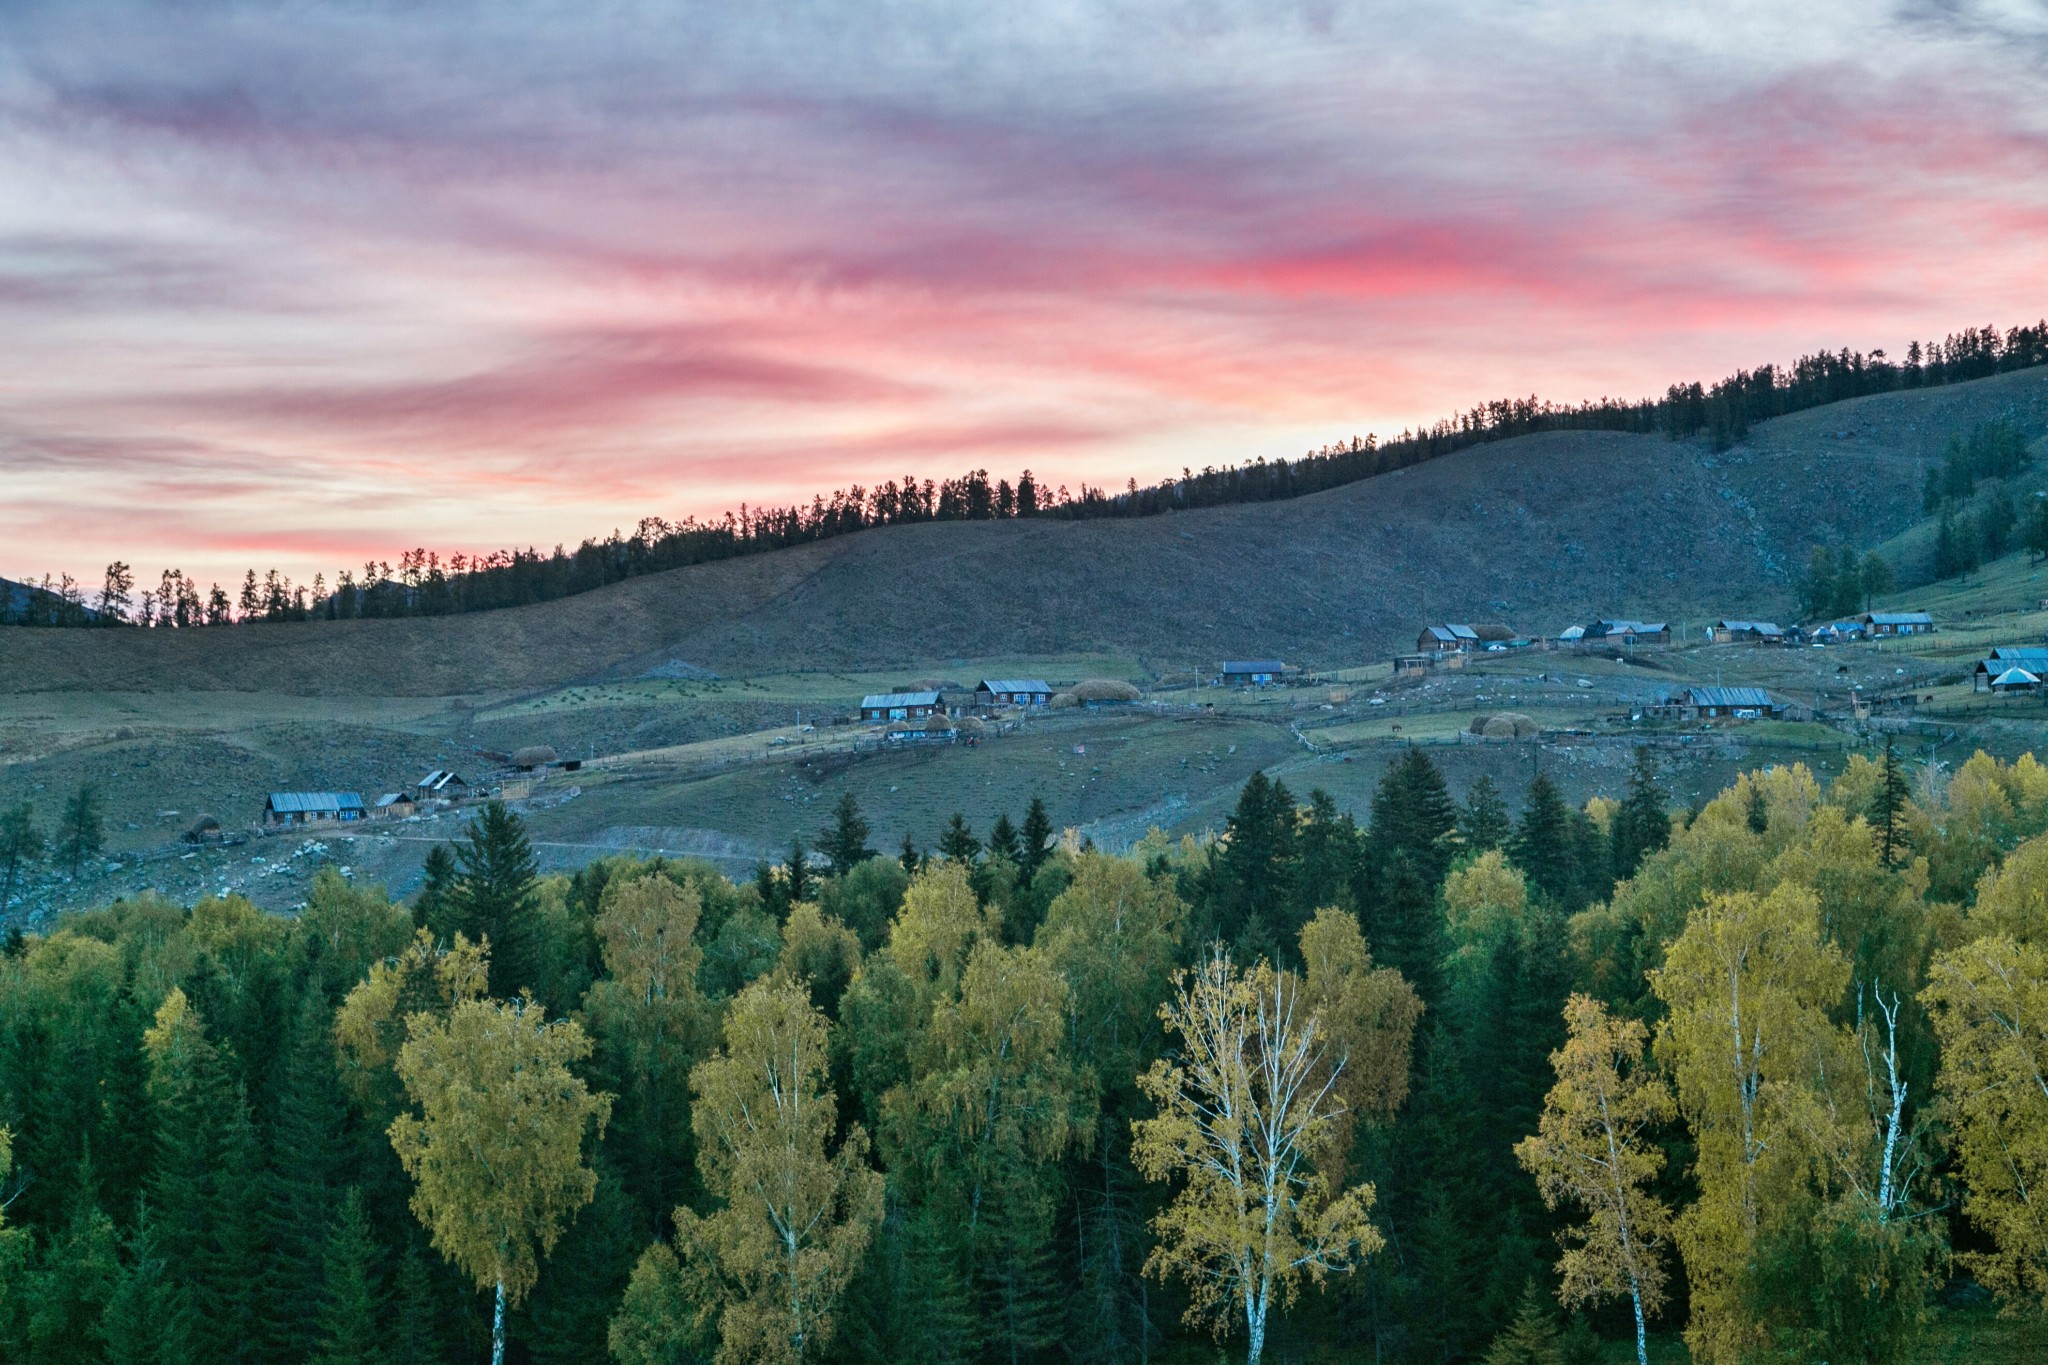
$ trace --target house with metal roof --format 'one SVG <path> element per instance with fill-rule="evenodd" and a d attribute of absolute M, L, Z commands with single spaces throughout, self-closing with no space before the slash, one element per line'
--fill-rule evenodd
<path fill-rule="evenodd" d="M 935 689 L 881 694 L 873 694 L 863 698 L 860 707 L 862 720 L 870 722 L 886 722 L 898 720 L 927 718 L 941 708 L 941 693 Z"/>
<path fill-rule="evenodd" d="M 1045 706 L 1050 700 L 1054 690 L 1043 679 L 982 679 L 975 690 L 975 702 L 980 706 L 1005 705 L 1028 706 Z"/>
<path fill-rule="evenodd" d="M 1930 633 L 1935 629 L 1931 614 L 1926 612 L 1869 612 L 1860 618 L 1868 633 L 1874 637 L 1912 635 Z"/>
<path fill-rule="evenodd" d="M 1226 661 L 1222 663 L 1220 680 L 1223 685 L 1246 686 L 1267 686 L 1281 679 L 1286 669 L 1284 662 L 1271 659 L 1255 660 Z"/>
<path fill-rule="evenodd" d="M 435 801 L 458 802 L 466 799 L 469 793 L 469 784 L 452 770 L 433 770 L 414 785 L 419 801 Z"/>
<path fill-rule="evenodd" d="M 322 823 L 344 823 L 362 820 L 367 812 L 361 794 L 349 792 L 272 792 L 267 797 L 263 819 L 265 824 L 274 827 L 288 827 Z"/>
<path fill-rule="evenodd" d="M 1639 645 L 1670 645 L 1671 634 L 1668 622 L 1616 619 L 1595 621 L 1586 627 L 1583 642 L 1598 642 L 1609 645 L 1618 644 L 1630 649 Z"/>
<path fill-rule="evenodd" d="M 2011 667 L 2018 666 L 2036 674 L 2048 674 L 2048 646 L 2001 646 L 1993 649 L 1988 657 L 1976 665 L 1973 674 L 1973 690 L 1984 690 L 1993 679 Z"/>
<path fill-rule="evenodd" d="M 418 805 L 414 797 L 407 791 L 382 794 L 375 802 L 372 808 L 374 819 L 403 819 L 417 814 Z"/>
<path fill-rule="evenodd" d="M 1417 652 L 1449 652 L 1469 650 L 1479 643 L 1480 637 L 1473 626 L 1465 624 L 1445 624 L 1426 626 L 1418 637 Z"/>
<path fill-rule="evenodd" d="M 1783 643 L 1786 637 L 1784 629 L 1774 622 L 1752 620 L 1724 619 L 1714 623 L 1712 629 L 1714 642 Z"/>
<path fill-rule="evenodd" d="M 1755 719 L 1775 717 L 1783 709 L 1764 688 L 1750 687 L 1697 686 L 1687 689 L 1684 703 L 1696 719 Z"/>

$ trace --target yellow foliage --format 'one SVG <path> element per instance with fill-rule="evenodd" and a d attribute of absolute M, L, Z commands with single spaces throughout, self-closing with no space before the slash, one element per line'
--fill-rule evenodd
<path fill-rule="evenodd" d="M 1453 946 L 1452 961 L 1465 968 L 1476 967 L 1492 943 L 1504 934 L 1519 930 L 1528 903 L 1525 876 L 1510 864 L 1502 850 L 1488 850 L 1466 867 L 1452 871 L 1445 881 L 1442 895 L 1447 928 Z"/>
<path fill-rule="evenodd" d="M 1357 1119 L 1389 1121 L 1407 1097 L 1413 1033 L 1425 1007 L 1409 983 L 1395 969 L 1375 966 L 1355 915 L 1340 908 L 1325 908 L 1301 931 L 1300 946 L 1306 970 L 1303 994 L 1305 1004 L 1328 1038 L 1327 1064 L 1334 1074 L 1334 1094 L 1343 1107 L 1330 1126 L 1330 1140 L 1319 1158 L 1332 1176 L 1343 1170 L 1349 1158 L 1353 1125 Z"/>
<path fill-rule="evenodd" d="M 2022 943 L 2048 945 L 2048 836 L 2040 836 L 2021 845 L 2006 857 L 2002 866 L 1987 869 L 1977 883 L 1976 902 L 1966 921 L 1972 933 L 1980 935 L 2002 934 Z"/>

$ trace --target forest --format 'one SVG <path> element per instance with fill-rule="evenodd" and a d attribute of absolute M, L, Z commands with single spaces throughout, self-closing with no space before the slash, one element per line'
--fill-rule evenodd
<path fill-rule="evenodd" d="M 2018 1313 L 2048 1307 L 2048 1225 L 2034 1203 L 2048 1160 L 2048 766 L 1976 755 L 1952 774 L 1862 753 L 1826 788 L 1802 765 L 1752 772 L 1694 811 L 1670 810 L 1652 754 L 1640 750 L 1625 797 L 1574 808 L 1540 775 L 1515 813 L 1486 778 L 1456 796 L 1420 748 L 1384 776 L 1364 823 L 1255 774 L 1219 836 L 1148 839 L 1114 855 L 1054 830 L 1041 804 L 976 829 L 956 814 L 936 849 L 879 854 L 851 791 L 812 843 L 736 884 L 705 862 L 616 859 L 542 876 L 518 815 L 488 803 L 455 845 L 437 845 L 410 906 L 326 869 L 295 918 L 233 899 L 120 901 L 5 940 L 0 980 L 0 1359 L 33 1362 L 515 1362 L 1204 1360 L 1591 1361 L 1677 1330 L 1700 1362 L 1906 1361 L 1942 1301 L 1992 1295 Z"/>
<path fill-rule="evenodd" d="M 2030 327 L 1966 329 L 1939 342 L 1911 342 L 1904 360 L 1847 350 L 1803 356 L 1790 367 L 1764 364 L 1709 385 L 1673 384 L 1661 398 L 1562 405 L 1534 398 L 1498 400 L 1383 442 L 1371 436 L 1326 445 L 1300 457 L 1191 471 L 1148 487 L 1047 489 L 1026 469 L 1013 484 L 982 469 L 942 482 L 913 476 L 816 495 L 808 506 L 739 509 L 714 520 L 643 518 L 632 534 L 586 539 L 574 551 L 527 548 L 472 556 L 420 548 L 402 552 L 397 566 L 377 560 L 299 585 L 273 568 L 260 578 L 252 568 L 234 593 L 167 568 L 154 587 L 139 584 L 127 563 L 110 564 L 97 591 L 65 574 L 15 586 L 0 580 L 0 624 L 67 627 L 136 625 L 179 628 L 302 620 L 456 614 L 560 599 L 638 576 L 820 541 L 876 527 L 931 521 L 1143 517 L 1204 507 L 1284 500 L 1354 483 L 1488 442 L 1545 431 L 1606 430 L 1707 439 L 1716 451 L 1744 438 L 1753 423 L 1870 394 L 1959 383 L 2048 363 L 2048 321 Z M 1974 443 L 1929 480 L 1930 515 L 1991 473 Z M 2002 548 L 2013 527 L 1981 531 L 1992 511 L 1967 523 L 1938 576 L 1967 571 L 1992 540 Z"/>

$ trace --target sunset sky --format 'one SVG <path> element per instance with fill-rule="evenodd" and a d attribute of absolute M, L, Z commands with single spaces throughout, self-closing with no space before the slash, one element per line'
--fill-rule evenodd
<path fill-rule="evenodd" d="M 0 575 L 98 574 L 109 558 L 226 581 L 274 564 L 300 578 L 421 544 L 449 551 L 539 544 L 897 476 L 1033 469 L 1044 483 L 1124 483 L 1427 421 L 1493 396 L 1630 397 L 1822 347 L 1889 348 L 1974 325 L 2029 323 L 2048 311 L 2048 6 L 2034 0 L 1903 3 L 1231 3 L 520 3 L 119 3 L 11 0 L 0 6 Z"/>

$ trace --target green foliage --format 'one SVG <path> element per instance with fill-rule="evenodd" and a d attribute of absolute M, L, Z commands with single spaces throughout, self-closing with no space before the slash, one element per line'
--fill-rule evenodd
<path fill-rule="evenodd" d="M 862 862 L 878 855 L 867 844 L 871 831 L 868 822 L 863 818 L 857 801 L 850 789 L 843 793 L 834 810 L 834 823 L 820 833 L 817 848 L 827 856 L 833 877 L 844 877 Z"/>
<path fill-rule="evenodd" d="M 324 1247 L 315 1350 L 308 1358 L 315 1365 L 384 1365 L 386 1359 L 377 1266 L 378 1249 L 369 1224 L 360 1189 L 351 1186 L 344 1197 Z"/>
<path fill-rule="evenodd" d="M 522 821 L 501 802 L 493 800 L 470 823 L 455 855 L 460 871 L 452 892 L 452 926 L 472 942 L 486 944 L 491 952 L 490 991 L 506 998 L 537 983 L 539 951 L 533 920 L 538 865 Z"/>
<path fill-rule="evenodd" d="M 40 830 L 35 826 L 32 803 L 22 801 L 0 812 L 0 919 L 4 919 L 18 874 L 25 869 L 31 869 L 44 853 L 45 840 Z"/>
<path fill-rule="evenodd" d="M 65 804 L 60 817 L 55 845 L 56 855 L 74 876 L 86 861 L 98 855 L 104 846 L 102 803 L 96 785 L 86 783 L 77 788 Z"/>

